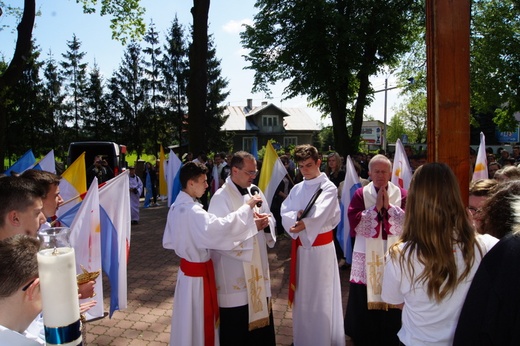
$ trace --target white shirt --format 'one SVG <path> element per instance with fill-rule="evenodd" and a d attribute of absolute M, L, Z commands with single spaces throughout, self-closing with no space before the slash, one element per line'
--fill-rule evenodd
<path fill-rule="evenodd" d="M 413 288 L 409 275 L 402 272 L 398 257 L 393 261 L 387 254 L 382 288 L 382 299 L 389 304 L 400 304 L 404 302 L 402 317 L 402 326 L 398 334 L 400 341 L 406 345 L 437 345 L 452 345 L 457 322 L 468 290 L 475 274 L 482 259 L 476 246 L 475 248 L 475 258 L 472 268 L 463 282 L 459 283 L 454 292 L 439 302 L 428 297 L 424 282 L 416 283 Z M 477 235 L 477 240 L 484 256 L 499 240 L 489 235 Z M 454 246 L 454 253 L 456 260 L 457 268 L 464 268 L 465 264 L 459 246 Z M 423 272 L 424 266 L 418 261 L 415 252 L 412 263 L 416 276 Z M 403 249 L 404 244 L 400 244 L 398 248 Z"/>
<path fill-rule="evenodd" d="M 34 346 L 45 345 L 45 343 L 38 342 L 36 339 L 25 332 L 22 334 L 11 330 L 1 325 L 0 326 L 0 346 Z"/>

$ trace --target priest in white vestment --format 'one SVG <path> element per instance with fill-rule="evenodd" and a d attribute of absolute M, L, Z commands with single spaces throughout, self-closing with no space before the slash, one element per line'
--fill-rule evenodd
<path fill-rule="evenodd" d="M 221 322 L 220 327 L 220 340 L 222 345 L 275 346 L 274 322 L 270 303 L 271 291 L 267 247 L 273 247 L 276 239 L 274 218 L 270 213 L 268 204 L 262 192 L 252 182 L 258 173 L 254 156 L 244 151 L 240 151 L 234 154 L 230 162 L 230 174 L 223 185 L 211 199 L 208 211 L 218 216 L 225 216 L 239 208 L 251 195 L 258 194 L 262 197 L 262 204 L 256 207 L 255 225 L 249 224 L 245 227 L 260 231 L 254 236 L 230 251 L 211 251 L 211 257 L 214 263 L 218 292 Z"/>
<path fill-rule="evenodd" d="M 369 161 L 369 175 L 372 181 L 367 185 L 356 190 L 348 209 L 348 216 L 351 232 L 351 236 L 355 238 L 352 261 L 349 296 L 345 318 L 345 333 L 350 336 L 356 345 L 399 345 L 397 333 L 401 327 L 401 310 L 396 306 L 389 305 L 381 299 L 381 295 L 384 267 L 384 255 L 391 245 L 397 241 L 403 229 L 407 191 L 390 182 L 392 167 L 390 160 L 385 155 L 376 155 Z"/>

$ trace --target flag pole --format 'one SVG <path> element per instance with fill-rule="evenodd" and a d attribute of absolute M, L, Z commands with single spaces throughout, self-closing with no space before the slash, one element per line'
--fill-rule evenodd
<path fill-rule="evenodd" d="M 80 194 L 76 196 L 69 199 L 70 200 L 65 201 L 58 205 L 61 206 L 65 205 L 67 204 L 82 196 L 82 194 Z"/>

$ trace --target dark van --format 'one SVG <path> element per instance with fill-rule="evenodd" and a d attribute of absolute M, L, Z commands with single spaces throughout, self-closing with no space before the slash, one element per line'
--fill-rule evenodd
<path fill-rule="evenodd" d="M 68 153 L 67 164 L 70 165 L 85 151 L 85 165 L 88 170 L 94 163 L 95 157 L 100 157 L 102 161 L 106 161 L 107 164 L 114 176 L 118 175 L 126 165 L 125 157 L 126 155 L 126 146 L 117 144 L 113 142 L 101 141 L 87 141 L 83 142 L 74 142 L 70 143 Z M 87 185 L 89 185 L 92 179 L 87 176 Z"/>

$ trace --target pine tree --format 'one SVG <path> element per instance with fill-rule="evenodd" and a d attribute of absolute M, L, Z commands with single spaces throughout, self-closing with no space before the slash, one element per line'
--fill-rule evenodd
<path fill-rule="evenodd" d="M 33 41 L 31 49 L 31 54 L 27 57 L 26 64 L 21 77 L 14 87 L 9 90 L 9 103 L 7 108 L 8 118 L 7 142 L 11 153 L 23 154 L 28 148 L 32 148 L 35 155 L 43 154 L 52 148 L 50 139 L 53 119 L 47 116 L 45 112 L 42 94 L 41 95 L 42 83 L 39 74 L 42 63 L 38 61 L 40 54 Z"/>
<path fill-rule="evenodd" d="M 125 51 L 124 56 L 117 72 L 114 73 L 115 81 L 118 90 L 118 94 L 121 110 L 121 123 L 120 131 L 130 150 L 136 150 L 138 159 L 143 152 L 143 131 L 146 125 L 147 113 L 149 109 L 149 101 L 147 97 L 144 76 L 144 59 L 141 48 L 136 42 L 131 42 L 127 47 Z M 111 90 L 116 91 L 112 86 Z"/>
<path fill-rule="evenodd" d="M 113 124 L 113 128 L 116 129 L 114 135 L 114 141 L 117 143 L 128 145 L 128 138 L 124 134 L 122 129 L 128 125 L 123 119 L 123 114 L 122 110 L 123 98 L 121 91 L 119 87 L 119 82 L 117 78 L 115 72 L 112 77 L 108 81 L 107 85 L 108 93 L 106 94 L 107 104 L 107 115 L 111 120 Z"/>
<path fill-rule="evenodd" d="M 160 66 L 161 50 L 159 43 L 159 35 L 155 30 L 155 26 L 153 22 L 151 22 L 150 26 L 143 40 L 149 45 L 143 49 L 143 53 L 149 58 L 145 62 L 145 76 L 147 91 L 150 102 L 150 111 L 151 119 L 149 119 L 151 126 L 148 130 L 145 144 L 147 152 L 153 152 L 156 157 L 159 150 L 158 134 L 162 123 L 163 122 L 161 114 L 163 113 L 162 106 L 164 98 L 161 92 L 161 87 L 162 79 Z"/>
<path fill-rule="evenodd" d="M 81 43 L 74 34 L 71 41 L 67 41 L 68 51 L 62 55 L 65 61 L 61 61 L 62 71 L 65 81 L 65 85 L 68 98 L 65 104 L 67 113 L 66 118 L 67 121 L 72 121 L 76 138 L 79 138 L 79 131 L 85 116 L 83 112 L 85 100 L 84 101 L 84 96 L 87 85 L 87 63 L 83 63 L 82 61 L 86 53 L 80 51 Z"/>
<path fill-rule="evenodd" d="M 100 140 L 106 140 L 113 141 L 113 137 L 114 122 L 111 118 L 108 109 L 106 97 L 104 93 L 103 79 L 99 71 L 99 67 L 95 64 L 93 69 L 89 72 L 89 78 L 85 96 L 85 112 L 84 131 L 87 139 Z"/>
<path fill-rule="evenodd" d="M 59 72 L 56 62 L 51 52 L 49 52 L 47 61 L 45 62 L 44 69 L 44 81 L 42 91 L 43 98 L 45 103 L 45 110 L 46 116 L 52 119 L 52 131 L 51 129 L 52 148 L 54 148 L 56 157 L 60 157 L 65 161 L 65 151 L 68 146 L 67 126 L 63 117 L 63 106 L 62 106 L 65 96 L 62 91 L 63 83 L 63 79 Z"/>
<path fill-rule="evenodd" d="M 206 129 L 207 147 L 216 152 L 221 151 L 228 152 L 231 148 L 232 144 L 230 136 L 221 132 L 221 128 L 225 122 L 227 117 L 222 116 L 226 107 L 221 106 L 229 94 L 229 91 L 223 91 L 229 84 L 228 80 L 221 76 L 220 60 L 216 56 L 216 49 L 214 46 L 213 38 L 210 36 L 208 43 L 208 86 L 206 110 Z"/>
<path fill-rule="evenodd" d="M 167 144 L 178 144 L 181 146 L 186 145 L 188 139 L 186 134 L 187 128 L 185 117 L 187 113 L 187 106 L 186 89 L 189 69 L 188 68 L 188 54 L 184 31 L 176 16 L 166 36 L 166 43 L 164 46 L 164 52 L 161 62 L 161 66 L 163 78 L 163 88 L 162 92 L 165 99 L 165 125 L 164 132 L 159 134 L 159 142 Z"/>

